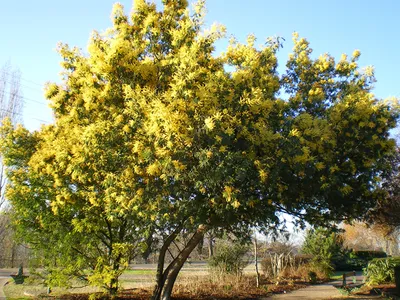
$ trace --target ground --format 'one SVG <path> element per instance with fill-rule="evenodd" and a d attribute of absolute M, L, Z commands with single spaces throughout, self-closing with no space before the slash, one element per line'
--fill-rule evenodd
<path fill-rule="evenodd" d="M 354 290 L 357 294 L 349 296 L 346 290 L 338 290 L 333 285 L 341 286 L 341 281 L 320 284 L 307 287 L 308 283 L 297 281 L 280 281 L 279 284 L 263 281 L 260 288 L 255 288 L 255 279 L 252 267 L 248 267 L 245 271 L 245 280 L 241 280 L 239 284 L 234 277 L 226 280 L 222 283 L 211 279 L 205 265 L 192 264 L 185 267 L 179 277 L 174 290 L 174 300 L 212 299 L 304 299 L 385 299 L 374 291 L 394 292 L 394 285 L 381 286 L 376 289 Z M 84 300 L 88 299 L 88 293 L 95 293 L 97 289 L 85 287 L 77 287 L 68 290 L 62 289 L 53 289 L 50 295 L 47 294 L 47 287 L 36 283 L 32 283 L 28 281 L 21 285 L 16 285 L 11 282 L 4 287 L 9 299 L 30 299 L 34 298 L 41 299 L 53 299 Z M 151 294 L 151 288 L 155 273 L 154 265 L 136 265 L 134 269 L 126 272 L 121 277 L 121 281 L 124 291 L 119 294 L 117 299 L 149 299 Z M 0 270 L 0 287 L 7 279 L 1 279 L 2 275 L 13 273 L 17 270 Z M 358 275 L 356 285 L 361 285 L 363 278 Z M 0 288 L 0 300 L 2 296 Z"/>

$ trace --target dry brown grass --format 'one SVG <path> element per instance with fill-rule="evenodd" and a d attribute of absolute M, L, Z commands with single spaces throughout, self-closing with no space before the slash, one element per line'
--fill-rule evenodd
<path fill-rule="evenodd" d="M 298 289 L 306 286 L 305 284 L 289 280 L 281 280 L 278 282 L 269 282 L 264 279 L 261 282 L 261 287 L 257 288 L 255 282 L 255 277 L 244 276 L 239 279 L 234 276 L 225 276 L 224 280 L 214 280 L 217 278 L 211 278 L 203 276 L 196 277 L 192 276 L 189 278 L 182 279 L 174 286 L 173 299 L 178 300 L 191 300 L 232 299 L 256 299 L 268 296 L 275 293 L 283 293 Z M 129 290 L 121 291 L 115 299 L 151 299 L 151 289 L 131 289 Z M 56 298 L 58 299 L 73 300 L 88 300 L 89 294 L 71 294 Z M 107 299 L 106 297 L 102 297 L 98 293 L 99 299 Z"/>
<path fill-rule="evenodd" d="M 304 264 L 294 267 L 288 267 L 284 269 L 284 270 L 280 272 L 278 278 L 284 278 L 299 281 L 309 282 L 310 277 L 309 274 L 311 272 L 315 272 L 319 281 L 325 281 L 329 280 L 329 278 L 326 274 L 326 273 L 319 269 L 314 267 L 309 264 Z"/>
<path fill-rule="evenodd" d="M 212 277 L 204 278 L 206 277 L 193 278 L 190 280 L 185 281 L 181 280 L 175 287 L 173 296 L 177 299 L 250 299 L 268 296 L 274 293 L 282 293 L 301 288 L 307 286 L 302 282 L 296 282 L 292 280 L 281 280 L 277 282 L 268 281 L 263 277 L 259 288 L 256 287 L 256 280 L 254 276 L 243 276 L 239 278 L 235 276 L 224 276 L 224 278 Z"/>
<path fill-rule="evenodd" d="M 261 277 L 261 286 L 257 289 L 255 275 L 249 275 L 238 277 L 232 275 L 220 276 L 205 275 L 193 276 L 181 275 L 175 285 L 173 295 L 173 299 L 180 300 L 187 300 L 204 299 L 208 300 L 215 299 L 255 299 L 268 296 L 274 293 L 283 293 L 298 289 L 307 286 L 302 280 L 279 278 L 269 282 L 265 277 Z M 69 293 L 66 289 L 64 292 L 55 290 L 49 295 L 45 295 L 43 287 L 34 293 L 37 299 L 48 299 L 85 300 L 89 299 L 90 292 Z M 115 299 L 150 299 L 152 291 L 150 286 L 145 288 L 134 288 L 122 290 Z M 33 291 L 30 286 L 24 285 L 18 286 L 19 290 L 28 290 Z M 95 293 L 99 299 L 109 299 L 103 293 Z M 13 297 L 19 299 L 19 297 Z"/>

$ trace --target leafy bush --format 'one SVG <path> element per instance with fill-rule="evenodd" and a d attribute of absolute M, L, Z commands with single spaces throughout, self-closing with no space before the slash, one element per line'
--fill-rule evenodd
<path fill-rule="evenodd" d="M 337 260 L 333 261 L 335 268 L 335 270 L 340 271 L 354 270 L 358 271 L 362 270 L 367 267 L 369 261 L 375 258 L 383 258 L 387 257 L 386 253 L 382 251 L 355 251 L 353 250 L 344 255 L 341 260 Z"/>
<path fill-rule="evenodd" d="M 355 259 L 347 257 L 346 256 L 343 260 L 337 261 L 334 262 L 334 269 L 337 271 L 346 271 L 350 270 L 359 271 L 363 270 L 367 265 L 368 263 L 368 261 L 363 260 L 359 259 Z"/>
<path fill-rule="evenodd" d="M 343 240 L 341 236 L 335 232 L 330 229 L 324 228 L 308 229 L 302 249 L 302 253 L 309 254 L 313 256 L 312 260 L 312 264 L 316 267 L 324 272 L 328 277 L 334 269 L 334 261 L 339 261 L 343 259 L 344 255 Z"/>
<path fill-rule="evenodd" d="M 387 256 L 387 254 L 383 251 L 354 251 L 354 250 L 348 255 L 353 259 L 360 259 L 369 261 L 375 258 L 386 258 Z"/>
<path fill-rule="evenodd" d="M 364 271 L 364 275 L 366 276 L 366 281 L 368 285 L 373 285 L 390 282 L 394 282 L 395 280 L 394 271 L 395 267 L 400 266 L 400 257 L 396 257 L 394 258 L 376 258 L 370 261 L 367 267 Z"/>
<path fill-rule="evenodd" d="M 237 243 L 232 244 L 224 243 L 219 245 L 217 249 L 215 254 L 209 259 L 208 263 L 212 270 L 221 276 L 231 274 L 235 275 L 240 277 L 244 269 L 250 262 L 244 258 L 249 249 L 248 246 Z"/>

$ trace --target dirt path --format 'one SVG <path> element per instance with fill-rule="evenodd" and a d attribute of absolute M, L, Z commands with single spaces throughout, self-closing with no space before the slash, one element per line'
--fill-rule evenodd
<path fill-rule="evenodd" d="M 336 297 L 340 297 L 342 296 L 338 290 L 338 289 L 334 287 L 332 282 L 327 283 L 316 285 L 311 286 L 288 293 L 284 294 L 278 294 L 268 298 L 269 299 L 299 299 L 303 300 L 310 299 L 331 299 Z M 333 282 L 336 284 L 337 282 Z"/>
<path fill-rule="evenodd" d="M 310 286 L 303 289 L 296 290 L 292 292 L 286 294 L 282 294 L 274 295 L 267 299 L 294 299 L 307 300 L 318 299 L 316 300 L 323 299 L 332 299 L 339 298 L 343 299 L 343 296 L 335 286 L 341 286 L 343 281 L 335 281 L 322 284 Z M 353 284 L 362 284 L 364 279 L 361 272 L 357 272 L 356 280 Z M 352 283 L 352 277 L 348 280 L 348 283 Z M 369 298 L 363 298 L 366 299 L 371 299 Z"/>

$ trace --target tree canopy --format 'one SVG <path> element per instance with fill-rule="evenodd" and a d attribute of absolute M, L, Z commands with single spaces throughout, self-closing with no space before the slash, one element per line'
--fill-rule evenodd
<path fill-rule="evenodd" d="M 345 55 L 337 61 L 327 53 L 314 59 L 308 41 L 295 33 L 293 37 L 294 47 L 283 74 L 278 74 L 276 54 L 281 45 L 279 39 L 271 39 L 261 48 L 255 46 L 256 38 L 250 35 L 244 44 L 232 39 L 224 54 L 215 55 L 215 42 L 225 36 L 225 28 L 216 25 L 203 31 L 204 1 L 199 1 L 191 11 L 186 0 L 165 1 L 160 12 L 153 3 L 137 0 L 130 16 L 125 15 L 120 4 L 114 6 L 112 17 L 113 26 L 103 34 L 93 32 L 86 53 L 65 44 L 59 45 L 63 71 L 62 84 L 48 84 L 46 92 L 55 116 L 55 123 L 32 133 L 21 127 L 14 128 L 10 123 L 3 124 L 1 148 L 10 180 L 7 196 L 15 210 L 14 220 L 28 242 L 43 246 L 44 239 L 53 241 L 54 248 L 41 247 L 43 252 L 61 250 L 59 257 L 76 271 L 90 266 L 94 271 L 88 278 L 91 282 L 103 284 L 114 292 L 118 285 L 117 278 L 126 263 L 140 246 L 150 227 L 162 238 L 154 299 L 169 299 L 177 275 L 187 257 L 209 229 L 243 232 L 255 225 L 266 232 L 280 223 L 279 214 L 284 212 L 314 224 L 361 217 L 381 196 L 379 182 L 395 144 L 389 137 L 389 130 L 395 127 L 399 112 L 389 103 L 380 101 L 370 92 L 374 79 L 372 68 L 360 69 L 357 63 L 360 53 L 357 49 L 350 58 Z M 168 267 L 164 267 L 165 254 L 181 231 L 194 234 Z"/>

